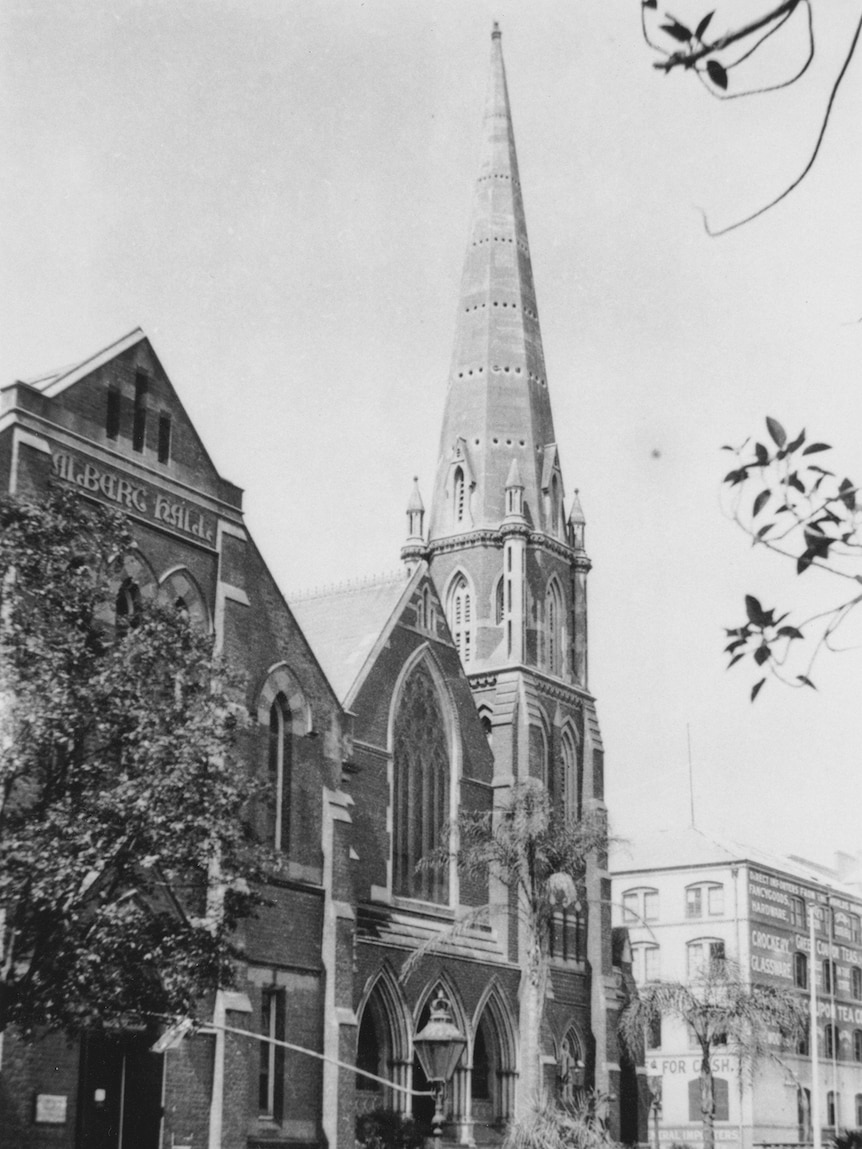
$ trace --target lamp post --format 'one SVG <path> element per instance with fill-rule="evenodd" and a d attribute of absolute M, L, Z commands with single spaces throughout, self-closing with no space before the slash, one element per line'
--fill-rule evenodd
<path fill-rule="evenodd" d="M 440 987 L 431 1003 L 429 1020 L 422 1030 L 414 1036 L 414 1047 L 425 1075 L 434 1092 L 435 1106 L 432 1130 L 436 1149 L 440 1149 L 444 1114 L 443 1105 L 446 1083 L 450 1079 L 467 1044 L 466 1038 L 453 1022 L 449 1002 Z"/>
<path fill-rule="evenodd" d="M 819 1061 L 816 982 L 816 952 L 815 919 L 817 911 L 812 894 L 812 900 L 808 907 L 809 943 L 809 1005 L 810 1017 L 809 1040 L 811 1063 L 811 1095 L 810 1108 L 812 1127 L 813 1149 L 821 1149 L 822 1141 L 822 1131 L 820 1110 L 819 1079 Z"/>
<path fill-rule="evenodd" d="M 659 1118 L 662 1107 L 662 1096 L 663 1078 L 661 1073 L 647 1073 L 647 1081 L 650 1094 L 650 1107 L 653 1117 L 654 1141 L 654 1149 L 659 1149 Z"/>

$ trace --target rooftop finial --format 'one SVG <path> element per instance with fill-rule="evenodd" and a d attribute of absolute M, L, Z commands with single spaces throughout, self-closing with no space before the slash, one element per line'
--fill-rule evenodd
<path fill-rule="evenodd" d="M 494 21 L 492 31 L 492 39 L 501 39 L 501 33 L 498 21 Z"/>

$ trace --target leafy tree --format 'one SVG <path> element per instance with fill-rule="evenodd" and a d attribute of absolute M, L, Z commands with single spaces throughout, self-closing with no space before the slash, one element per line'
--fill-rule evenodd
<path fill-rule="evenodd" d="M 231 931 L 258 899 L 248 882 L 258 877 L 257 858 L 242 814 L 252 791 L 233 754 L 239 711 L 231 699 L 232 684 L 213 654 L 212 641 L 175 606 L 137 604 L 134 614 L 115 621 L 119 560 L 134 544 L 124 518 L 66 492 L 53 492 L 38 504 L 7 498 L 0 500 L 0 922 L 0 1029 L 11 1023 L 27 1034 L 39 1025 L 74 1031 L 139 1016 L 193 1013 L 198 996 L 231 980 Z"/>
<path fill-rule="evenodd" d="M 763 442 L 747 440 L 740 448 L 724 447 L 736 456 L 736 464 L 723 480 L 731 496 L 729 514 L 756 544 L 794 563 L 798 576 L 812 569 L 821 569 L 853 589 L 832 606 L 805 619 L 793 622 L 788 614 L 764 607 L 753 594 L 745 597 L 746 622 L 727 631 L 730 666 L 745 659 L 789 685 L 813 688 L 812 667 L 821 649 L 835 650 L 835 635 L 862 600 L 855 588 L 862 582 L 862 506 L 858 505 L 856 483 L 820 465 L 831 446 L 821 442 L 809 441 L 804 430 L 791 439 L 778 421 L 770 417 L 766 421 L 768 436 Z M 767 678 L 761 677 L 752 688 L 752 700 L 756 697 Z"/>
<path fill-rule="evenodd" d="M 686 1025 L 692 1033 L 701 1053 L 700 1094 L 704 1149 L 715 1149 L 714 1125 L 715 1100 L 712 1058 L 717 1051 L 738 1057 L 741 1069 L 750 1071 L 765 1058 L 774 1057 L 776 1039 L 795 1040 L 806 1031 L 808 1020 L 807 1006 L 794 992 L 773 986 L 745 982 L 737 966 L 728 960 L 713 959 L 687 983 L 655 981 L 642 987 L 622 1012 L 619 1025 L 621 1040 L 633 1054 L 642 1051 L 646 1032 L 663 1018 L 673 1018 Z"/>
<path fill-rule="evenodd" d="M 462 811 L 449 836 L 449 843 L 419 863 L 423 867 L 448 866 L 453 856 L 462 879 L 470 883 L 482 883 L 491 874 L 516 895 L 524 943 L 520 1024 L 519 1089 L 522 1112 L 537 1106 L 542 1098 L 540 1031 L 549 979 L 551 934 L 555 910 L 580 907 L 586 901 L 583 886 L 588 857 L 607 850 L 607 830 L 604 818 L 563 818 L 554 812 L 547 790 L 539 781 L 532 779 L 515 784 L 504 807 L 494 812 Z M 431 947 L 489 917 L 490 905 L 473 910 L 452 929 L 415 952 L 405 969 L 406 976 Z"/>
<path fill-rule="evenodd" d="M 653 65 L 667 74 L 678 68 L 693 73 L 713 96 L 722 100 L 762 94 L 791 86 L 807 72 L 815 56 L 813 0 L 761 0 L 753 6 L 749 0 L 737 5 L 719 0 L 712 5 L 704 0 L 678 0 L 674 11 L 687 13 L 679 19 L 657 0 L 641 0 L 642 30 L 646 43 L 664 57 Z M 839 71 L 828 94 L 818 134 L 800 174 L 768 203 L 727 227 L 713 231 L 704 217 L 705 230 L 712 236 L 724 234 L 760 216 L 785 199 L 802 182 L 814 166 L 826 133 L 836 97 L 858 46 L 862 25 L 860 14 Z M 774 37 L 780 33 L 784 50 L 774 51 Z"/>

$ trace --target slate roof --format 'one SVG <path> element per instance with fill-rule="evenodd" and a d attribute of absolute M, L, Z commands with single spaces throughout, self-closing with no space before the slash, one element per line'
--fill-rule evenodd
<path fill-rule="evenodd" d="M 417 949 L 450 928 L 450 923 L 430 915 L 426 916 L 413 910 L 408 913 L 387 907 L 367 905 L 360 906 L 357 917 L 357 934 L 359 939 L 406 949 Z M 474 924 L 440 942 L 437 952 L 448 957 L 467 958 L 483 962 L 503 962 L 507 960 L 496 930 L 486 925 Z"/>
<path fill-rule="evenodd" d="M 362 671 L 412 580 L 406 570 L 362 582 L 347 584 L 289 598 L 289 605 L 340 701 L 345 705 Z"/>

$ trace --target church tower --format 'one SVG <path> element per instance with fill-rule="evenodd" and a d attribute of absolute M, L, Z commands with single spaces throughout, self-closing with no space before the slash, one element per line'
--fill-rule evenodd
<path fill-rule="evenodd" d="M 585 522 L 577 492 L 566 514 L 562 471 L 553 419 L 499 29 L 495 23 L 479 175 L 475 187 L 427 541 L 416 539 L 415 513 L 403 555 L 408 564 L 426 557 L 495 757 L 495 790 L 502 801 L 513 782 L 533 776 L 544 781 L 557 807 L 576 817 L 604 809 L 602 746 L 594 702 L 588 688 L 586 583 L 590 565 L 584 542 Z M 555 986 L 564 972 L 571 980 L 569 992 L 584 1003 L 576 1029 L 580 1055 L 597 1090 L 616 1092 L 616 1041 L 607 1015 L 617 1007 L 611 964 L 609 884 L 603 860 L 589 872 L 584 920 L 578 923 L 581 952 L 555 970 Z M 566 1038 L 561 1032 L 544 1052 L 549 1063 Z M 510 936 L 510 953 L 517 954 L 517 940 Z"/>

